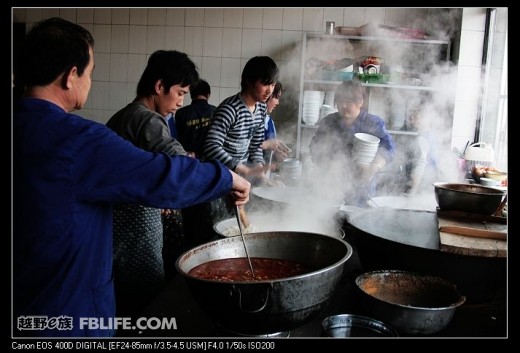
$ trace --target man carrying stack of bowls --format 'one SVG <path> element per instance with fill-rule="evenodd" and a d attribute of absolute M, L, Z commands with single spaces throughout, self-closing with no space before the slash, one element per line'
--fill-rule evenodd
<path fill-rule="evenodd" d="M 335 94 L 335 103 L 338 111 L 323 118 L 316 133 L 313 137 L 309 146 L 312 160 L 323 172 L 323 182 L 338 190 L 343 197 L 345 204 L 363 207 L 367 207 L 367 201 L 375 195 L 376 183 L 374 176 L 395 158 L 395 143 L 386 128 L 384 120 L 380 117 L 369 113 L 363 107 L 365 95 L 364 88 L 358 80 L 349 80 L 339 85 Z"/>

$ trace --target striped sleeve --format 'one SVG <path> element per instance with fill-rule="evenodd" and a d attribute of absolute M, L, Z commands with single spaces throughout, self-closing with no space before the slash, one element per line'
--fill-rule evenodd
<path fill-rule="evenodd" d="M 256 129 L 253 134 L 249 147 L 249 155 L 248 162 L 255 164 L 264 163 L 263 151 L 260 147 L 265 138 L 265 129 L 266 109 L 266 105 L 258 105 L 257 113 L 255 116 L 255 120 L 259 122 L 256 125 Z"/>
<path fill-rule="evenodd" d="M 211 123 L 204 145 L 204 153 L 206 158 L 220 161 L 233 171 L 239 163 L 248 161 L 255 163 L 259 163 L 263 162 L 263 155 L 260 146 L 263 140 L 264 128 L 264 121 L 266 113 L 266 105 L 262 103 L 258 104 L 254 114 L 252 114 L 242 101 L 239 93 L 224 100 L 216 110 L 213 115 Z"/>

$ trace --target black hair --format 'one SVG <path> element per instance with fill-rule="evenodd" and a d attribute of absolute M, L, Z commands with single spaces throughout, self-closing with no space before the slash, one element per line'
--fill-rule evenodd
<path fill-rule="evenodd" d="M 199 80 L 199 76 L 195 63 L 189 58 L 187 54 L 174 50 L 158 50 L 151 54 L 146 67 L 137 85 L 137 96 L 142 97 L 148 97 L 155 94 L 155 85 L 158 80 L 161 80 L 167 93 L 173 85 L 179 85 L 183 87 L 191 85 Z"/>
<path fill-rule="evenodd" d="M 21 51 L 18 64 L 18 70 L 14 75 L 26 86 L 44 86 L 49 84 L 62 74 L 67 74 L 73 67 L 77 68 L 78 75 L 81 76 L 90 61 L 90 55 L 89 50 L 94 44 L 94 40 L 90 32 L 86 29 L 76 24 L 60 18 L 54 17 L 36 23 L 28 33 L 25 38 Z"/>
<path fill-rule="evenodd" d="M 197 96 L 202 95 L 208 98 L 211 93 L 211 89 L 209 84 L 206 80 L 201 79 L 191 85 L 190 88 L 190 96 L 192 100 L 196 98 Z"/>
<path fill-rule="evenodd" d="M 355 79 L 352 80 L 344 81 L 340 84 L 336 90 L 334 99 L 335 103 L 345 100 L 352 100 L 358 103 L 363 101 L 365 97 L 365 92 L 364 88 L 359 80 Z"/>
<path fill-rule="evenodd" d="M 283 87 L 280 81 L 275 82 L 275 86 L 272 93 L 267 100 L 268 101 L 272 98 L 279 98 L 283 92 Z"/>
<path fill-rule="evenodd" d="M 267 56 L 257 56 L 250 59 L 246 64 L 243 70 L 241 78 L 241 89 L 244 93 L 249 85 L 254 85 L 258 81 L 265 85 L 271 84 L 275 83 L 278 79 L 279 75 L 279 69 L 277 65 L 274 60 Z"/>

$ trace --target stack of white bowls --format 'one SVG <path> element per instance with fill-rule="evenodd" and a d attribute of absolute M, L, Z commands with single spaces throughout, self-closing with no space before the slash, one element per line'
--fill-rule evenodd
<path fill-rule="evenodd" d="M 280 176 L 283 182 L 288 185 L 294 185 L 302 175 L 302 163 L 298 159 L 294 158 L 287 158 L 281 163 L 280 170 Z"/>
<path fill-rule="evenodd" d="M 324 92 L 309 90 L 304 91 L 303 104 L 302 115 L 302 119 L 304 123 L 310 125 L 314 125 L 318 122 L 320 115 L 320 108 L 322 104 Z"/>
<path fill-rule="evenodd" d="M 367 165 L 371 163 L 374 159 L 377 152 L 380 139 L 373 135 L 365 133 L 356 133 L 355 136 L 353 146 L 353 157 L 355 162 L 359 164 L 363 164 Z"/>

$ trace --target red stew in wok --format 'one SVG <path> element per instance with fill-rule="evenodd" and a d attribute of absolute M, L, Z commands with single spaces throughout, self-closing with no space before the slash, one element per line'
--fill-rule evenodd
<path fill-rule="evenodd" d="M 310 272 L 312 270 L 302 264 L 293 261 L 267 258 L 258 258 L 252 257 L 251 262 L 255 275 L 253 279 L 247 258 L 243 258 L 234 258 L 222 259 L 206 262 L 191 269 L 188 274 L 195 277 L 204 279 L 222 281 L 251 281 L 272 280 L 295 276 Z"/>

